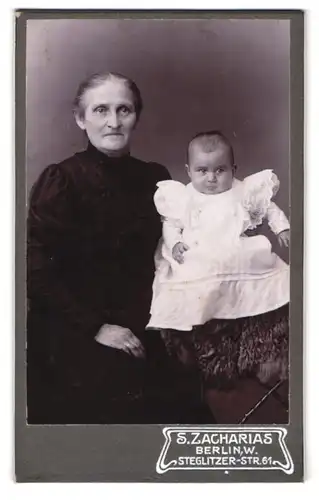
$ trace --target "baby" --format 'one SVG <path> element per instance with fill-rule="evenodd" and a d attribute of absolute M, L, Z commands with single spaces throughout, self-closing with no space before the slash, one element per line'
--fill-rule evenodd
<path fill-rule="evenodd" d="M 234 319 L 260 315 L 280 308 L 289 302 L 289 266 L 273 252 L 269 240 L 264 236 L 247 236 L 245 231 L 257 228 L 266 218 L 272 231 L 276 234 L 281 246 L 289 246 L 289 223 L 285 215 L 272 200 L 279 187 L 278 177 L 270 170 L 263 170 L 240 181 L 235 178 L 236 167 L 232 145 L 218 130 L 198 134 L 191 141 L 188 148 L 188 159 L 186 167 L 191 182 L 186 186 L 176 181 L 160 181 L 154 197 L 155 204 L 163 222 L 163 236 L 156 255 L 156 273 L 153 288 L 153 297 L 151 309 L 151 318 L 147 328 L 168 329 L 188 331 L 213 319 Z"/>

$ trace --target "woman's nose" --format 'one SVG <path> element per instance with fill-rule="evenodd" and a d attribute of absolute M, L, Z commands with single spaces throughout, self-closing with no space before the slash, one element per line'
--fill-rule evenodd
<path fill-rule="evenodd" d="M 118 128 L 120 124 L 119 122 L 119 118 L 117 114 L 117 113 L 113 112 L 115 113 L 110 113 L 107 118 L 107 126 L 111 128 Z"/>

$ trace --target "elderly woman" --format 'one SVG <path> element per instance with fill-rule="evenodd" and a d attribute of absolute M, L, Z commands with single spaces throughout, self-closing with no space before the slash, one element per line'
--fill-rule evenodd
<path fill-rule="evenodd" d="M 144 328 L 148 320 L 153 276 L 153 257 L 161 232 L 161 223 L 153 203 L 153 197 L 157 182 L 169 178 L 168 170 L 156 163 L 147 163 L 130 156 L 131 136 L 138 122 L 142 109 L 141 95 L 135 83 L 120 75 L 108 73 L 94 75 L 81 84 L 74 102 L 74 115 L 77 124 L 88 136 L 88 148 L 59 163 L 48 166 L 40 176 L 31 193 L 28 227 L 28 387 L 28 422 L 38 424 L 48 423 L 167 422 L 180 420 L 170 404 L 155 396 L 152 401 L 145 394 L 155 393 L 155 373 L 161 378 L 159 366 L 167 363 L 162 345 L 152 332 L 144 336 Z"/>

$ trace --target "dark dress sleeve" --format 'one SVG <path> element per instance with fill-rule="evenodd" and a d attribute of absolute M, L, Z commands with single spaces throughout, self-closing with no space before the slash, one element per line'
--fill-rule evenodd
<path fill-rule="evenodd" d="M 171 180 L 171 176 L 167 168 L 160 164 L 156 163 L 152 163 L 156 179 L 156 182 L 158 182 L 166 180 Z"/>
<path fill-rule="evenodd" d="M 29 308 L 49 315 L 53 314 L 61 318 L 64 323 L 69 324 L 71 330 L 93 336 L 98 332 L 99 327 L 103 324 L 103 320 L 94 313 L 88 310 L 85 304 L 79 304 L 67 288 L 57 262 L 57 255 L 67 233 L 72 224 L 72 181 L 65 170 L 59 165 L 50 165 L 41 175 L 31 191 L 29 211 L 27 225 L 27 292 Z"/>

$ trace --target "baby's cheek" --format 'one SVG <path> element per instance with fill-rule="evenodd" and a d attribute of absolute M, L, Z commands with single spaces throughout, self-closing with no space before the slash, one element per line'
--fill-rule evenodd
<path fill-rule="evenodd" d="M 225 181 L 225 188 L 229 189 L 230 188 L 231 188 L 233 180 L 233 177 L 230 173 L 228 176 L 227 174 L 227 179 Z"/>

